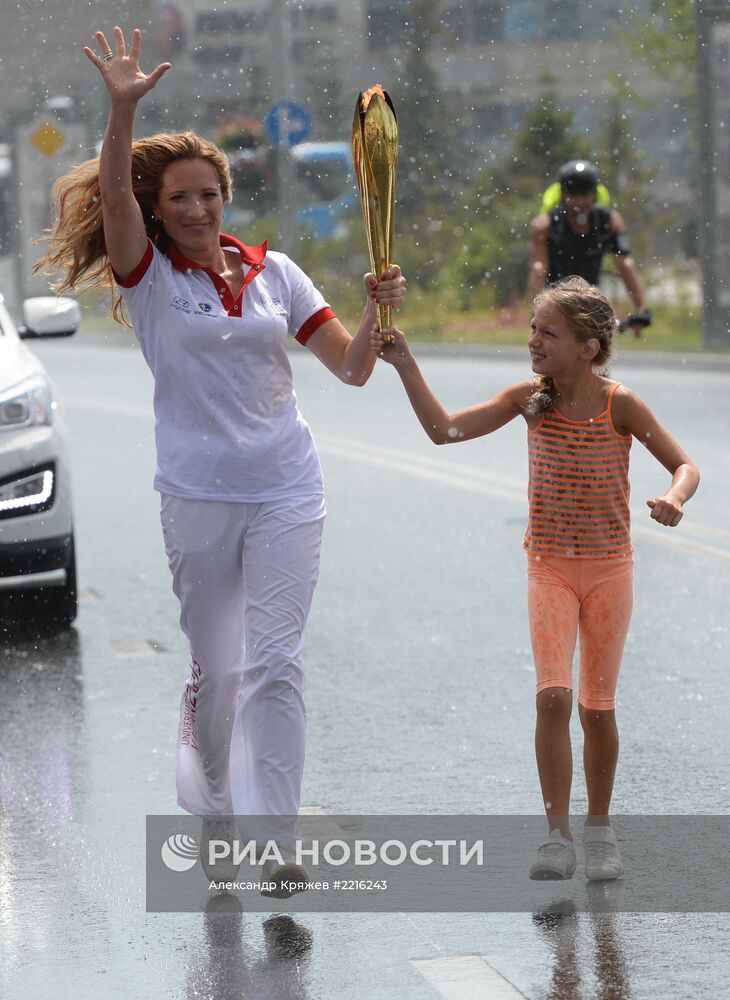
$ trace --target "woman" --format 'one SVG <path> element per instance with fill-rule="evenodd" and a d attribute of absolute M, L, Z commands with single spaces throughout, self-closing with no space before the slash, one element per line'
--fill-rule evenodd
<path fill-rule="evenodd" d="M 82 164 L 55 184 L 59 213 L 43 263 L 66 272 L 59 289 L 115 280 L 154 378 L 157 460 L 155 486 L 160 492 L 164 541 L 193 665 L 182 697 L 177 759 L 178 802 L 185 810 L 206 817 L 200 851 L 206 873 L 221 880 L 236 874 L 234 864 L 211 865 L 206 850 L 210 839 L 231 839 L 235 828 L 212 817 L 235 815 L 272 817 L 265 826 L 286 852 L 292 846 L 293 818 L 298 814 L 305 742 L 305 715 L 301 661 L 304 628 L 317 578 L 324 507 L 321 469 L 310 431 L 297 409 L 285 347 L 290 333 L 346 384 L 365 385 L 375 364 L 370 338 L 377 303 L 402 304 L 406 283 L 394 265 L 379 280 L 366 274 L 367 304 L 357 334 L 350 336 L 305 274 L 283 254 L 248 246 L 220 232 L 222 210 L 232 193 L 228 162 L 214 145 L 191 132 L 132 140 L 136 105 L 171 66 L 165 62 L 146 76 L 139 67 L 141 33 L 135 29 L 128 53 L 122 29 L 114 27 L 114 52 L 101 31 L 96 34 L 100 54 L 83 49 L 100 73 L 110 97 L 110 115 L 99 159 Z M 270 881 L 301 875 L 285 865 Z M 121 318 L 119 297 L 113 311 Z"/>

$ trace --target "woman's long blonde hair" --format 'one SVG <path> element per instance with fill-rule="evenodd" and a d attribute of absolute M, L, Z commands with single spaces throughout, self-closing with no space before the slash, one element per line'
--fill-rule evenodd
<path fill-rule="evenodd" d="M 99 181 L 99 157 L 79 165 L 55 182 L 51 194 L 56 217 L 46 237 L 48 247 L 43 257 L 36 265 L 34 270 L 45 269 L 62 276 L 52 287 L 58 294 L 83 287 L 88 289 L 102 287 L 112 289 L 112 313 L 117 322 L 124 323 L 121 298 L 114 290 L 114 278 L 105 247 L 101 195 Z M 217 171 L 224 203 L 230 202 L 232 194 L 231 174 L 228 161 L 222 150 L 192 131 L 178 133 L 163 133 L 136 140 L 132 144 L 132 191 L 141 209 L 148 238 L 164 253 L 169 244 L 169 238 L 154 213 L 165 169 L 174 161 L 200 159 L 210 162 Z"/>
<path fill-rule="evenodd" d="M 592 362 L 594 370 L 600 374 L 604 373 L 612 354 L 614 337 L 618 328 L 618 322 L 609 301 L 600 289 L 577 276 L 571 276 L 547 287 L 536 295 L 533 301 L 533 315 L 539 305 L 547 303 L 555 307 L 563 314 L 576 338 L 583 343 L 594 338 L 600 347 Z M 528 409 L 535 414 L 547 412 L 552 408 L 555 392 L 554 380 L 548 376 L 539 376 L 536 380 L 537 386 L 528 403 Z"/>

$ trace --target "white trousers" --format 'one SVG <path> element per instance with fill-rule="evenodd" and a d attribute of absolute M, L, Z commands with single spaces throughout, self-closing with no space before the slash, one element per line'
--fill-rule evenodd
<path fill-rule="evenodd" d="M 304 630 L 317 580 L 325 509 L 322 496 L 258 503 L 236 503 L 190 500 L 164 495 L 160 506 L 163 534 L 175 592 L 181 607 L 180 625 L 190 647 L 191 670 L 182 695 L 177 752 L 177 789 L 179 806 L 195 815 L 296 816 L 299 809 L 305 745 L 304 677 L 301 666 Z"/>

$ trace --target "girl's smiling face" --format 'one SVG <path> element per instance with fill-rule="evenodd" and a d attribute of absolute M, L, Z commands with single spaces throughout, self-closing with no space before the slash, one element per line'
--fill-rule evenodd
<path fill-rule="evenodd" d="M 552 376 L 570 374 L 579 369 L 581 362 L 586 363 L 586 344 L 580 341 L 569 325 L 568 321 L 558 308 L 546 302 L 542 302 L 536 308 L 531 321 L 531 328 L 528 342 L 533 370 L 536 374 Z"/>

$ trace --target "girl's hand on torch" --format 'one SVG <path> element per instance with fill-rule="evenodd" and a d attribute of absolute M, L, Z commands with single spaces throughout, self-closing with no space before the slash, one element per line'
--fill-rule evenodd
<path fill-rule="evenodd" d="M 392 365 L 397 369 L 404 368 L 414 361 L 406 338 L 402 331 L 392 326 L 383 331 L 375 324 L 371 330 L 371 346 L 378 357 Z"/>
<path fill-rule="evenodd" d="M 141 98 L 156 85 L 165 72 L 171 67 L 171 63 L 161 63 L 148 75 L 141 70 L 139 63 L 141 44 L 141 33 L 139 29 L 133 29 L 131 43 L 128 54 L 123 31 L 120 27 L 114 27 L 114 51 L 101 30 L 95 33 L 100 52 L 99 57 L 89 46 L 82 50 L 99 71 L 113 103 L 119 105 L 136 105 Z"/>

